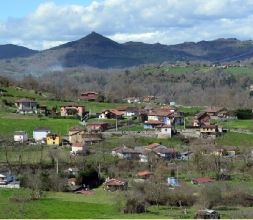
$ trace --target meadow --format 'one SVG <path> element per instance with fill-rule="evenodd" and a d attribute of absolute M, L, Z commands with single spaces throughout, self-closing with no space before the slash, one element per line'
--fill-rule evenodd
<path fill-rule="evenodd" d="M 3 114 L 0 114 L 0 134 L 12 134 L 16 131 L 24 131 L 28 132 L 29 136 L 31 137 L 34 129 L 40 127 L 44 127 L 48 128 L 52 130 L 52 132 L 62 135 L 66 135 L 68 131 L 71 127 L 79 125 L 79 121 L 76 119 L 63 119 L 43 118 L 39 118 L 35 116 L 26 116 L 18 115 L 14 113 L 5 114 L 1 113 Z"/>
<path fill-rule="evenodd" d="M 186 217 L 192 217 L 193 213 L 192 211 L 186 216 L 184 216 L 179 208 L 174 208 L 166 211 L 162 208 L 152 207 L 148 212 L 141 214 L 124 214 L 118 210 L 119 207 L 117 203 L 119 200 L 116 198 L 120 196 L 118 192 L 105 192 L 102 188 L 94 189 L 94 195 L 82 195 L 71 193 L 46 192 L 43 199 L 25 202 L 15 202 L 10 199 L 14 197 L 22 197 L 26 196 L 26 189 L 14 190 L 0 189 L 0 218 L 41 218 L 58 219 L 62 218 L 67 219 L 83 219 L 90 218 L 88 219 L 100 218 L 98 219 L 107 218 L 114 218 L 121 219 L 125 218 L 138 219 L 160 218 L 179 217 L 179 218 Z"/>
<path fill-rule="evenodd" d="M 219 145 L 230 146 L 236 146 L 240 147 L 240 149 L 244 150 L 251 149 L 253 145 L 253 135 L 247 134 L 238 133 L 234 132 L 230 132 L 221 136 L 216 139 L 216 143 Z"/>
<path fill-rule="evenodd" d="M 17 202 L 12 199 L 21 197 L 26 198 L 28 191 L 25 189 L 18 190 L 12 189 L 0 189 L 0 218 L 15 219 L 33 218 L 36 219 L 44 218 L 51 219 L 159 219 L 189 219 L 189 218 L 193 219 L 198 207 L 187 208 L 187 213 L 183 214 L 183 209 L 178 207 L 156 206 L 150 206 L 145 213 L 139 214 L 124 214 L 120 209 L 124 193 L 116 192 L 106 192 L 101 188 L 93 190 L 94 194 L 92 195 L 83 195 L 71 193 L 55 192 L 45 192 L 43 198 L 39 200 Z M 235 218 L 242 215 L 244 213 L 252 212 L 251 208 L 233 207 L 225 208 L 221 207 L 216 209 L 220 213 L 222 218 Z"/>
<path fill-rule="evenodd" d="M 216 121 L 218 124 L 224 126 L 225 128 L 232 129 L 242 129 L 250 131 L 253 131 L 253 121 L 252 119 L 250 120 L 232 120 L 220 121 Z"/>

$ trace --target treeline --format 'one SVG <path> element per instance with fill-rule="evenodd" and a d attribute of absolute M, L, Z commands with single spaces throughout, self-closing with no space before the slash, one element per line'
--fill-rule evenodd
<path fill-rule="evenodd" d="M 253 78 L 246 75 L 236 75 L 226 72 L 222 69 L 210 69 L 209 71 L 198 69 L 197 71 L 193 68 L 192 72 L 182 73 L 173 73 L 157 66 L 145 66 L 133 68 L 129 70 L 100 70 L 96 69 L 74 70 L 50 73 L 36 78 L 29 76 L 25 77 L 17 83 L 27 88 L 38 89 L 42 91 L 51 91 L 58 99 L 77 98 L 82 91 L 89 90 L 95 91 L 103 93 L 105 97 L 105 101 L 114 102 L 120 101 L 124 97 L 131 96 L 135 96 L 139 97 L 148 95 L 157 96 L 161 102 L 167 103 L 174 100 L 177 104 L 192 105 L 208 105 L 225 106 L 231 108 L 252 108 L 252 100 L 249 89 L 250 85 L 253 84 Z"/>

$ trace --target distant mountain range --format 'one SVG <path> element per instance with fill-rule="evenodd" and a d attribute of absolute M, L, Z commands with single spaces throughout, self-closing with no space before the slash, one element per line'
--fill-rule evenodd
<path fill-rule="evenodd" d="M 19 46 L 11 44 L 8 44 L 4 45 L 0 45 L 0 59 L 7 59 L 19 57 L 24 57 L 32 55 L 38 52 L 39 51 L 29 49 L 25 47 L 21 46 Z"/>
<path fill-rule="evenodd" d="M 95 32 L 93 32 L 80 40 L 70 42 L 47 50 L 40 51 L 36 51 L 23 47 L 12 45 L 4 45 L 0 46 L 0 68 L 5 72 L 14 72 L 33 73 L 54 70 L 60 70 L 64 68 L 81 67 L 89 66 L 99 68 L 124 68 L 143 64 L 169 62 L 182 61 L 199 61 L 222 62 L 249 59 L 253 57 L 253 41 L 241 41 L 233 38 L 225 39 L 219 39 L 212 41 L 201 41 L 197 43 L 189 42 L 174 45 L 152 44 L 148 44 L 140 42 L 129 42 L 120 44 Z"/>

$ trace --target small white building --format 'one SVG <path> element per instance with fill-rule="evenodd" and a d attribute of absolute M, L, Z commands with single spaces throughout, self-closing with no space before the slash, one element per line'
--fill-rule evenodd
<path fill-rule="evenodd" d="M 19 142 L 22 143 L 27 141 L 28 139 L 28 134 L 26 132 L 22 131 L 16 131 L 14 134 L 14 140 L 15 142 Z"/>
<path fill-rule="evenodd" d="M 71 153 L 75 154 L 79 152 L 87 153 L 86 152 L 86 148 L 84 143 L 74 143 L 73 145 L 72 143 L 72 148 Z"/>
<path fill-rule="evenodd" d="M 47 128 L 38 128 L 34 130 L 33 133 L 33 139 L 37 142 L 45 142 L 48 134 L 51 133 L 51 130 Z"/>
<path fill-rule="evenodd" d="M 98 118 L 101 119 L 107 119 L 106 114 L 107 113 L 103 112 L 101 114 L 100 113 Z"/>
<path fill-rule="evenodd" d="M 171 125 L 162 125 L 159 129 L 158 138 L 171 138 L 172 134 L 172 129 Z"/>

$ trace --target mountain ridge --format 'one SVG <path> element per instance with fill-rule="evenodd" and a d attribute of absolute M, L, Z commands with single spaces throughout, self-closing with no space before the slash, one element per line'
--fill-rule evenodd
<path fill-rule="evenodd" d="M 3 44 L 5 45 L 0 45 L 0 59 L 9 59 L 19 57 L 25 57 L 30 56 L 38 52 L 37 50 L 33 50 L 26 47 L 12 44 Z"/>
<path fill-rule="evenodd" d="M 211 41 L 188 42 L 172 45 L 168 45 L 157 43 L 153 44 L 149 44 L 141 42 L 135 42 L 131 41 L 123 43 L 119 43 L 92 31 L 90 34 L 78 40 L 69 42 L 46 50 L 38 51 L 30 50 L 31 54 L 17 58 L 14 56 L 8 58 L 14 71 L 29 72 L 49 71 L 56 66 L 63 68 L 80 68 L 88 66 L 102 69 L 113 68 L 127 68 L 144 64 L 183 61 L 200 61 L 217 62 L 241 60 L 249 59 L 253 57 L 253 46 L 252 41 L 241 41 L 235 38 L 221 38 Z M 3 57 L 0 62 L 0 66 L 4 68 L 1 63 L 5 63 Z M 8 64 L 6 64 L 6 68 L 9 69 Z M 18 64 L 22 62 L 22 66 Z M 1 46 L 0 48 L 0 55 L 1 53 Z"/>

